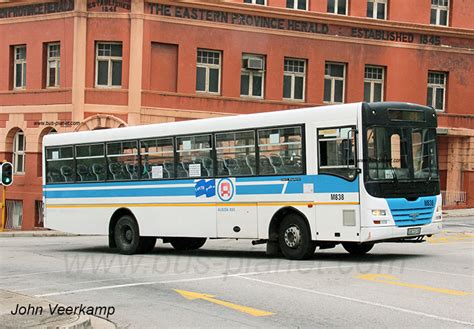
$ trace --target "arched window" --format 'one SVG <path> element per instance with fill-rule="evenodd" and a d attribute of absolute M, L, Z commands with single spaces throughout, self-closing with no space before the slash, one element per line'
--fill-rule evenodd
<path fill-rule="evenodd" d="M 25 150 L 26 144 L 24 132 L 22 130 L 18 130 L 15 135 L 13 141 L 13 167 L 14 173 L 21 173 L 21 174 L 25 172 Z"/>

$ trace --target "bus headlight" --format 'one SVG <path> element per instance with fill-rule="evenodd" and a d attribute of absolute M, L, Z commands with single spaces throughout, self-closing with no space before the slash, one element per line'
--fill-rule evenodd
<path fill-rule="evenodd" d="M 386 216 L 386 210 L 380 209 L 374 209 L 376 210 L 372 210 L 372 215 L 375 216 Z"/>

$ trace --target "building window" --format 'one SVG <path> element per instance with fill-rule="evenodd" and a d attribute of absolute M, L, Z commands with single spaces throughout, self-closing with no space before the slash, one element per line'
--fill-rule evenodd
<path fill-rule="evenodd" d="M 25 165 L 25 146 L 26 144 L 25 139 L 24 132 L 20 130 L 15 135 L 13 141 L 13 169 L 14 173 L 18 174 L 19 173 L 24 173 Z"/>
<path fill-rule="evenodd" d="M 266 0 L 244 0 L 244 3 L 252 4 L 265 5 L 266 5 Z"/>
<path fill-rule="evenodd" d="M 387 0 L 368 0 L 367 5 L 367 17 L 371 18 L 380 19 L 386 19 L 387 15 L 386 13 L 387 7 Z"/>
<path fill-rule="evenodd" d="M 96 87 L 120 87 L 122 80 L 122 43 L 97 43 L 96 48 Z"/>
<path fill-rule="evenodd" d="M 448 24 L 449 2 L 449 0 L 431 0 L 431 11 L 430 24 L 432 25 L 436 25 L 447 26 Z"/>
<path fill-rule="evenodd" d="M 23 201 L 19 200 L 6 200 L 6 219 L 5 228 L 10 229 L 20 229 L 22 225 L 23 213 Z"/>
<path fill-rule="evenodd" d="M 427 105 L 432 107 L 437 110 L 444 111 L 445 109 L 446 82 L 447 78 L 447 74 L 443 72 L 429 72 L 428 77 L 427 100 Z"/>
<path fill-rule="evenodd" d="M 198 49 L 197 54 L 196 84 L 196 91 L 200 92 L 216 94 L 220 94 L 220 86 L 221 64 L 221 52 L 219 51 L 204 50 Z"/>
<path fill-rule="evenodd" d="M 326 63 L 325 66 L 324 96 L 324 102 L 329 103 L 344 103 L 345 81 L 345 75 L 346 65 L 339 63 Z"/>
<path fill-rule="evenodd" d="M 241 85 L 240 92 L 241 96 L 263 98 L 264 82 L 264 78 L 265 60 L 264 56 L 247 54 L 243 56 L 242 60 L 241 79 Z"/>
<path fill-rule="evenodd" d="M 377 66 L 365 66 L 364 89 L 364 102 L 379 102 L 383 101 L 384 77 L 384 68 Z"/>
<path fill-rule="evenodd" d="M 26 46 L 15 46 L 14 49 L 14 89 L 24 89 L 26 86 Z"/>
<path fill-rule="evenodd" d="M 292 9 L 307 10 L 307 0 L 286 0 L 286 7 Z"/>
<path fill-rule="evenodd" d="M 47 87 L 58 87 L 60 84 L 60 44 L 58 43 L 47 44 Z"/>
<path fill-rule="evenodd" d="M 285 58 L 284 63 L 284 72 L 283 95 L 283 99 L 294 100 L 299 100 L 303 101 L 305 97 L 305 84 L 306 64 L 306 60 L 300 59 Z"/>
<path fill-rule="evenodd" d="M 327 12 L 330 13 L 338 14 L 343 15 L 347 15 L 347 0 L 328 0 L 327 5 Z"/>

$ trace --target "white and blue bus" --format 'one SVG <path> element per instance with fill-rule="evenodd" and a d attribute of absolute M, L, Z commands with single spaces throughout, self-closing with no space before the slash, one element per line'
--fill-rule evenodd
<path fill-rule="evenodd" d="M 71 233 L 109 235 L 109 245 L 124 254 L 144 253 L 153 249 L 157 238 L 179 250 L 199 249 L 210 238 L 250 239 L 254 244 L 267 243 L 267 253 L 281 253 L 289 259 L 302 259 L 311 257 L 317 247 L 324 249 L 341 244 L 351 254 L 364 254 L 379 242 L 418 242 L 442 229 L 442 219 L 436 141 L 437 116 L 432 108 L 406 103 L 358 103 L 310 108 L 103 130 L 49 135 L 44 137 L 43 178 L 46 227 Z"/>

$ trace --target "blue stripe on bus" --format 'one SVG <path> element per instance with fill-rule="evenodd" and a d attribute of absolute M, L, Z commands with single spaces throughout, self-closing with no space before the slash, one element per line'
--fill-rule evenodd
<path fill-rule="evenodd" d="M 118 182 L 74 184 L 57 184 L 45 186 L 44 194 L 46 198 L 80 198 L 103 197 L 122 197 L 145 196 L 195 196 L 195 190 L 194 185 L 188 187 L 172 186 L 179 184 L 195 184 L 195 180 L 176 180 L 174 181 L 157 181 L 135 182 Z M 310 176 L 290 176 L 252 177 L 236 178 L 236 195 L 282 194 L 284 184 L 287 184 L 284 194 L 301 194 L 304 190 L 304 184 L 313 184 L 314 193 L 343 193 L 358 192 L 359 188 L 359 182 L 358 178 L 351 182 L 338 177 L 327 175 L 314 175 Z M 118 189 L 102 189 L 105 187 L 113 187 L 132 186 L 136 188 Z M 95 187 L 98 189 L 84 190 L 76 190 L 82 187 Z M 152 186 L 150 185 L 160 186 L 160 188 L 141 188 L 144 186 Z M 274 184 L 259 184 L 259 182 L 274 182 Z M 240 185 L 239 183 L 256 183 L 249 185 Z"/>
<path fill-rule="evenodd" d="M 114 189 L 80 190 L 69 190 L 49 191 L 45 191 L 44 194 L 46 198 L 86 198 L 117 197 L 143 197 L 166 196 L 190 196 L 195 194 L 195 187 L 171 187 L 169 188 L 159 188 L 155 189 L 151 188 L 122 189 Z"/>

